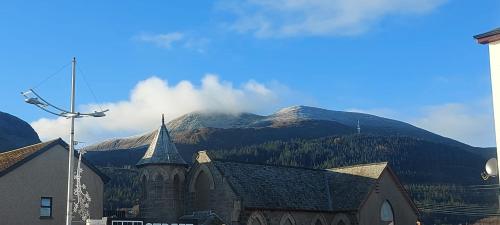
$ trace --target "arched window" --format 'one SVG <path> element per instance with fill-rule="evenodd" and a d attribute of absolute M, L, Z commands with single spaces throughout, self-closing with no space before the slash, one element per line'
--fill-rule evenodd
<path fill-rule="evenodd" d="M 203 211 L 210 210 L 209 205 L 210 198 L 209 194 L 210 188 L 210 180 L 207 173 L 205 171 L 201 171 L 198 175 L 195 181 L 195 208 L 200 211 Z"/>
<path fill-rule="evenodd" d="M 390 203 L 387 200 L 382 203 L 380 211 L 380 218 L 382 222 L 385 222 L 382 224 L 394 225 L 394 212 L 392 207 Z"/>
<path fill-rule="evenodd" d="M 182 191 L 181 186 L 181 182 L 178 174 L 175 174 L 173 180 L 173 189 L 172 187 L 173 193 L 172 192 L 173 202 L 173 208 L 176 209 L 177 213 L 177 215 L 180 215 L 182 209 L 181 206 L 181 197 Z"/>
<path fill-rule="evenodd" d="M 336 224 L 339 225 L 346 225 L 344 221 L 342 220 L 341 220 Z"/>
<path fill-rule="evenodd" d="M 162 198 L 163 186 L 163 176 L 161 174 L 157 174 L 154 180 L 154 196 L 156 199 L 160 199 Z"/>
<path fill-rule="evenodd" d="M 147 191 L 147 179 L 145 175 L 143 175 L 141 181 L 141 189 L 142 193 L 141 195 L 142 199 L 146 199 L 148 198 Z"/>

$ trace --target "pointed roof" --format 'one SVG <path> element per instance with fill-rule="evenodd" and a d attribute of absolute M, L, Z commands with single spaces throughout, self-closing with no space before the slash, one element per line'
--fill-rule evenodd
<path fill-rule="evenodd" d="M 144 166 L 150 164 L 167 164 L 188 165 L 181 156 L 172 141 L 165 124 L 163 114 L 162 116 L 162 124 L 156 133 L 154 138 L 143 157 L 139 161 L 136 165 L 137 167 Z"/>

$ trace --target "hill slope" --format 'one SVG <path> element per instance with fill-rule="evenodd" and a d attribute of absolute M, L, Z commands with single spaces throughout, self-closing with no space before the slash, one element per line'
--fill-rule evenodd
<path fill-rule="evenodd" d="M 323 126 L 323 130 L 328 130 L 328 135 L 345 134 L 351 134 L 356 133 L 357 123 L 359 122 L 363 133 L 387 136 L 395 135 L 400 136 L 409 136 L 438 143 L 442 143 L 455 146 L 461 147 L 465 149 L 471 149 L 472 147 L 452 139 L 444 137 L 403 122 L 367 114 L 351 112 L 336 111 L 304 106 L 293 106 L 281 110 L 268 116 L 262 116 L 248 113 L 234 114 L 194 112 L 184 115 L 169 122 L 167 126 L 176 143 L 189 144 L 194 144 L 193 141 L 200 140 L 207 140 L 206 134 L 211 133 L 217 133 L 221 130 L 225 129 L 233 131 L 247 129 L 251 132 L 265 128 L 275 128 L 276 133 L 281 129 L 287 129 L 291 127 L 300 127 L 306 130 L 291 136 L 287 139 L 301 137 L 314 128 L 316 129 L 319 123 L 326 123 L 332 125 L 329 129 L 327 125 Z M 134 148 L 149 145 L 152 137 L 152 132 L 141 135 L 125 138 L 120 138 L 109 140 L 86 147 L 87 151 L 102 151 Z M 268 138 L 264 137 L 259 138 L 259 140 L 276 140 L 272 136 Z M 221 137 L 220 140 L 229 141 L 232 139 Z M 312 124 L 314 127 L 308 127 L 307 123 Z M 263 143 L 255 141 L 252 143 Z"/>
<path fill-rule="evenodd" d="M 40 142 L 38 135 L 30 125 L 26 122 L 8 113 L 0 112 L 0 152 L 4 152 L 10 150 L 33 144 Z"/>

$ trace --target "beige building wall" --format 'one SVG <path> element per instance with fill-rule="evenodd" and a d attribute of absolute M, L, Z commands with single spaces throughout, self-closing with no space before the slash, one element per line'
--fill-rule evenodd
<path fill-rule="evenodd" d="M 0 178 L 0 224 L 17 225 L 57 225 L 65 223 L 65 218 L 67 187 L 67 165 L 68 151 L 59 145 L 57 145 L 11 171 Z M 82 180 L 86 187 L 92 199 L 90 207 L 90 215 L 92 219 L 102 218 L 103 208 L 103 192 L 104 184 L 100 177 L 89 168 L 83 164 L 84 175 Z M 41 197 L 53 197 L 53 219 L 39 219 L 40 201 Z M 76 225 L 85 223 L 73 223 Z"/>
<path fill-rule="evenodd" d="M 361 208 L 358 216 L 360 225 L 388 225 L 380 220 L 380 210 L 382 205 L 385 200 L 389 200 L 394 212 L 394 225 L 412 225 L 416 224 L 417 216 L 410 204 L 404 196 L 404 190 L 400 190 L 399 186 L 393 178 L 388 170 L 386 168 L 380 177 L 378 185 L 375 189 L 369 196 Z"/>

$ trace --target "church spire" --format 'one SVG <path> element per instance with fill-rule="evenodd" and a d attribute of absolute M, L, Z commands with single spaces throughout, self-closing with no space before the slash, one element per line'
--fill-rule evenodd
<path fill-rule="evenodd" d="M 136 165 L 139 166 L 143 166 L 149 164 L 176 164 L 187 165 L 187 164 L 178 152 L 176 147 L 173 142 L 172 142 L 164 121 L 164 116 L 162 113 L 162 123 L 156 134 L 152 142 L 149 146 L 146 152 Z"/>

